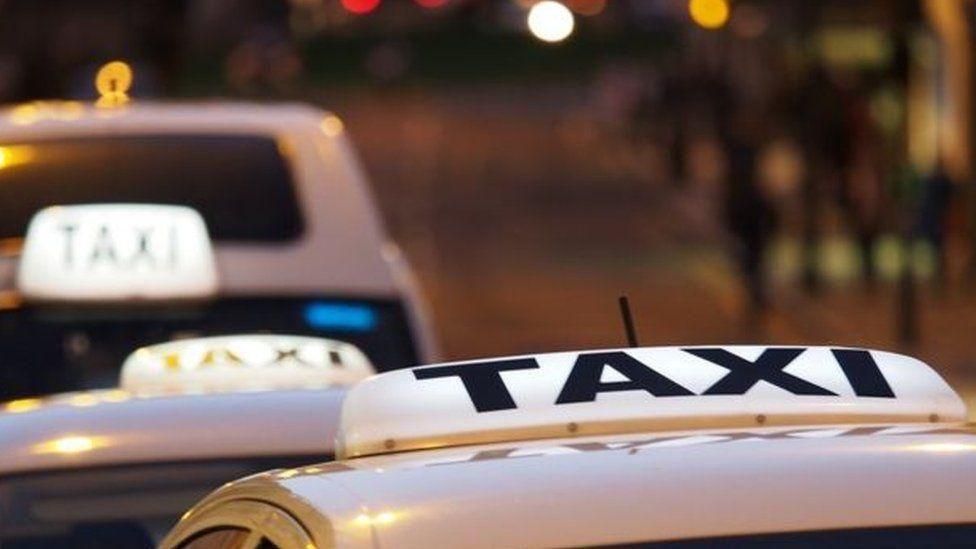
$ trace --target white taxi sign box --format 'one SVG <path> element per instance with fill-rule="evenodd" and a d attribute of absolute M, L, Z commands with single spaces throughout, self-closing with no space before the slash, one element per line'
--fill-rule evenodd
<path fill-rule="evenodd" d="M 352 384 L 374 374 L 375 370 L 364 353 L 352 344 L 328 339 L 300 336 L 256 334 L 200 338 L 174 341 L 141 348 L 132 353 L 122 365 L 120 388 L 137 393 L 158 394 L 162 393 L 213 392 L 318 388 Z"/>
<path fill-rule="evenodd" d="M 962 400 L 933 369 L 914 358 L 887 352 L 852 348 L 806 347 L 719 346 L 713 347 L 654 347 L 555 353 L 446 364 L 389 372 L 364 381 L 352 389 L 344 401 L 337 444 L 340 457 L 347 458 L 409 450 L 498 442 L 663 431 L 770 426 L 876 423 L 962 422 L 967 414 Z"/>
<path fill-rule="evenodd" d="M 186 299 L 206 298 L 216 292 L 218 282 L 212 246 L 202 217 L 193 209 L 180 206 L 140 204 L 95 204 L 71 206 L 56 206 L 43 209 L 34 216 L 28 228 L 17 274 L 17 286 L 25 299 L 41 301 L 99 301 Z"/>

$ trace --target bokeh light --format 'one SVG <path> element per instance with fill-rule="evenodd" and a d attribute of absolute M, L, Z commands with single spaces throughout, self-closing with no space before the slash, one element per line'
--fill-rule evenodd
<path fill-rule="evenodd" d="M 328 137 L 336 137 L 343 133 L 344 127 L 342 120 L 334 115 L 330 114 L 325 116 L 320 124 L 321 131 Z"/>
<path fill-rule="evenodd" d="M 545 0 L 534 5 L 528 12 L 527 22 L 530 32 L 537 38 L 543 41 L 552 43 L 564 40 L 573 32 L 575 25 L 574 15 L 564 4 L 551 0 Z"/>
<path fill-rule="evenodd" d="M 11 413 L 19 413 L 31 411 L 40 408 L 42 404 L 41 400 L 37 398 L 24 398 L 7 402 L 4 406 L 4 411 Z"/>
<path fill-rule="evenodd" d="M 103 437 L 93 437 L 81 435 L 69 435 L 54 439 L 35 445 L 31 449 L 32 453 L 37 454 L 59 454 L 66 455 L 84 453 L 106 446 L 109 442 Z"/>
<path fill-rule="evenodd" d="M 115 60 L 102 65 L 97 72 L 95 78 L 95 86 L 100 96 L 95 106 L 102 107 L 114 107 L 123 105 L 128 102 L 128 93 L 133 81 L 133 72 L 130 66 L 123 61 Z"/>
<path fill-rule="evenodd" d="M 449 0 L 415 0 L 416 3 L 422 7 L 430 9 L 438 8 L 446 4 Z"/>
<path fill-rule="evenodd" d="M 566 5 L 574 12 L 583 16 L 594 16 L 603 12 L 606 7 L 606 0 L 567 0 Z"/>
<path fill-rule="evenodd" d="M 728 0 L 689 0 L 688 7 L 689 14 L 694 22 L 700 26 L 707 29 L 718 29 L 724 26 L 728 22 L 730 15 L 730 6 Z"/>
<path fill-rule="evenodd" d="M 348 11 L 355 14 L 366 14 L 371 12 L 379 6 L 381 0 L 341 0 L 342 6 Z"/>

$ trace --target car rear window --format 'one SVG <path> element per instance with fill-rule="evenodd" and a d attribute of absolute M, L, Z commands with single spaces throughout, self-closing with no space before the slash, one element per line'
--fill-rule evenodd
<path fill-rule="evenodd" d="M 215 489 L 230 481 L 271 469 L 287 469 L 333 460 L 325 451 L 314 453 L 235 457 L 206 460 L 190 460 L 66 468 L 0 476 L 0 546 L 4 549 L 35 549 L 114 548 L 136 549 L 157 547 L 159 542 L 189 508 Z M 208 542 L 233 542 L 235 536 L 207 538 Z"/>
<path fill-rule="evenodd" d="M 139 347 L 184 338 L 249 333 L 277 333 L 329 338 L 350 343 L 364 352 L 379 372 L 416 365 L 418 357 L 407 312 L 402 302 L 388 299 L 347 299 L 334 296 L 316 295 L 280 297 L 222 297 L 212 302 L 115 307 L 28 306 L 0 311 L 0 347 L 4 352 L 0 365 L 0 401 L 16 398 L 87 388 L 117 386 L 121 366 L 126 356 Z"/>
<path fill-rule="evenodd" d="M 2 144 L 0 148 L 0 239 L 22 237 L 33 213 L 46 206 L 91 203 L 146 203 L 192 206 L 202 214 L 214 240 L 252 242 L 292 240 L 302 232 L 303 222 L 291 174 L 275 140 L 271 137 L 240 135 L 167 134 L 91 137 Z"/>

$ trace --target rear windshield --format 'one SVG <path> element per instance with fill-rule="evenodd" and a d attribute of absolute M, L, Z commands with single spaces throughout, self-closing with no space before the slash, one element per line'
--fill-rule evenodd
<path fill-rule="evenodd" d="M 157 547 L 165 534 L 174 526 L 184 512 L 209 493 L 229 481 L 272 469 L 287 469 L 330 460 L 332 456 L 321 453 L 310 455 L 237 458 L 201 461 L 156 463 L 56 470 L 0 477 L 0 545 L 3 549 L 120 548 L 133 549 Z"/>
<path fill-rule="evenodd" d="M 0 144 L 0 239 L 22 237 L 32 215 L 44 206 L 92 203 L 145 203 L 192 206 L 203 215 L 213 239 L 228 241 L 288 241 L 300 235 L 303 225 L 292 177 L 274 138 L 260 136 L 168 134 L 154 135 L 92 137 Z"/>
<path fill-rule="evenodd" d="M 275 333 L 323 337 L 351 343 L 363 351 L 379 372 L 416 365 L 418 359 L 406 310 L 398 300 L 371 300 L 340 299 L 328 296 L 302 297 L 224 297 L 208 303 L 105 308 L 53 306 L 47 307 L 23 307 L 0 311 L 0 349 L 4 350 L 0 364 L 0 401 L 16 398 L 82 389 L 110 387 L 118 384 L 120 368 L 126 356 L 139 347 L 184 338 L 249 333 Z"/>

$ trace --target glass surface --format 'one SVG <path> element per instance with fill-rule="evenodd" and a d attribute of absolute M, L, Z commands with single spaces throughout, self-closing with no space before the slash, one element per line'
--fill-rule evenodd
<path fill-rule="evenodd" d="M 220 241 L 285 241 L 293 239 L 302 232 L 302 218 L 291 176 L 274 138 L 257 136 L 167 134 L 93 137 L 1 144 L 0 149 L 0 239 L 24 236 L 29 219 L 40 209 L 47 206 L 93 203 L 150 203 L 190 206 L 202 214 L 213 239 Z"/>
<path fill-rule="evenodd" d="M 207 531 L 193 538 L 180 546 L 181 549 L 243 549 L 251 531 L 242 528 L 226 527 Z"/>
<path fill-rule="evenodd" d="M 94 549 L 155 547 L 188 509 L 224 483 L 267 470 L 292 468 L 329 460 L 331 456 L 323 454 L 210 460 L 190 462 L 171 462 L 86 468 L 14 475 L 0 477 L 0 546 L 4 549 L 55 549 L 80 547 Z"/>
<path fill-rule="evenodd" d="M 258 297 L 220 298 L 212 302 L 188 305 L 135 307 L 130 305 L 104 308 L 59 306 L 29 307 L 0 311 L 0 349 L 4 349 L 4 358 L 0 365 L 0 400 L 79 389 L 117 386 L 121 366 L 126 356 L 139 347 L 184 338 L 249 333 L 272 333 L 326 337 L 354 344 L 367 355 L 377 370 L 382 371 L 415 365 L 418 359 L 407 314 L 402 303 L 396 300 L 354 300 L 317 296 L 278 298 Z"/>

